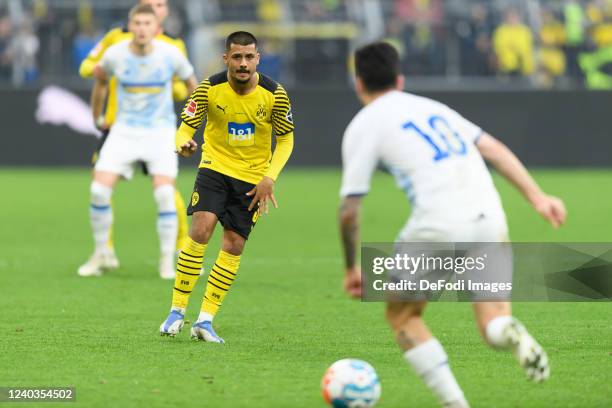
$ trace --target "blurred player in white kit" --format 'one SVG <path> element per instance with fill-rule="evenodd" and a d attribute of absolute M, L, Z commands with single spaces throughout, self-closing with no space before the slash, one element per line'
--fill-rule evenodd
<path fill-rule="evenodd" d="M 514 154 L 503 144 L 447 106 L 434 100 L 402 92 L 405 80 L 400 74 L 400 61 L 396 50 L 388 43 L 374 43 L 359 49 L 355 54 L 357 95 L 364 106 L 347 127 L 342 144 L 343 170 L 339 218 L 345 257 L 345 289 L 352 297 L 359 297 L 362 291 L 360 267 L 355 263 L 359 242 L 359 214 L 362 197 L 369 192 L 371 176 L 379 163 L 387 167 L 411 202 L 412 213 L 408 222 L 398 235 L 396 242 L 508 242 L 508 230 L 501 202 L 485 164 L 485 159 L 518 189 L 537 211 L 556 228 L 565 222 L 566 212 L 562 201 L 543 192 Z M 387 319 L 408 362 L 445 407 L 469 407 L 468 403 L 451 370 L 443 347 L 426 326 L 421 316 L 426 306 L 426 301 L 388 301 Z M 490 347 L 512 351 L 530 379 L 538 382 L 549 378 L 549 367 L 546 353 L 519 321 L 512 317 L 510 303 L 506 301 L 473 303 L 476 320 L 481 334 Z"/>
<path fill-rule="evenodd" d="M 110 203 L 113 189 L 120 177 L 130 178 L 133 173 L 133 166 L 140 161 L 145 163 L 152 177 L 154 196 L 158 209 L 157 228 L 160 244 L 159 275 L 165 279 L 174 279 L 174 257 L 178 224 L 174 196 L 174 185 L 178 170 L 178 161 L 174 145 L 174 137 L 176 130 L 176 118 L 172 96 L 172 84 L 174 75 L 184 81 L 191 93 L 197 85 L 193 67 L 176 47 L 155 39 L 160 27 L 155 11 L 148 5 L 138 5 L 131 10 L 129 17 L 129 28 L 133 35 L 133 40 L 121 42 L 108 48 L 94 72 L 95 82 L 92 94 L 92 106 L 94 118 L 101 118 L 109 78 L 116 77 L 118 81 L 118 116 L 102 149 L 95 165 L 91 193 L 90 219 L 95 243 L 94 255 L 78 270 L 79 276 L 99 276 L 114 256 L 107 244 L 113 219 Z"/>

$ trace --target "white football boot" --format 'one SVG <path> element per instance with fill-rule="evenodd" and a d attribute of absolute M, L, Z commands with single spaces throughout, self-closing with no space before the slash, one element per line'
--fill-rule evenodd
<path fill-rule="evenodd" d="M 226 342 L 222 338 L 217 335 L 212 326 L 212 321 L 201 321 L 194 324 L 191 329 L 191 338 L 195 340 L 200 340 L 202 341 L 223 344 Z"/>
<path fill-rule="evenodd" d="M 104 271 L 108 270 L 117 269 L 119 266 L 119 261 L 113 249 L 109 248 L 102 251 L 95 251 L 94 253 L 85 264 L 81 265 L 78 269 L 78 275 L 84 277 L 98 277 L 102 275 Z"/>
<path fill-rule="evenodd" d="M 547 355 L 542 347 L 527 331 L 521 323 L 515 321 L 506 328 L 506 334 L 511 341 L 513 354 L 521 366 L 525 371 L 528 378 L 535 382 L 542 382 L 548 379 L 550 375 L 550 369 Z"/>
<path fill-rule="evenodd" d="M 167 318 L 160 326 L 160 335 L 165 336 L 175 337 L 182 329 L 184 325 L 184 314 L 177 310 L 172 310 L 169 314 Z"/>

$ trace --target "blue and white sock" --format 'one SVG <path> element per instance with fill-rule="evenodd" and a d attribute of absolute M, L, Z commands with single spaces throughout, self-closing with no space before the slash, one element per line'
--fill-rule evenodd
<path fill-rule="evenodd" d="M 167 184 L 157 187 L 154 191 L 154 195 L 158 210 L 157 229 L 160 245 L 160 252 L 162 256 L 173 256 L 175 252 L 178 225 L 174 195 L 174 186 Z"/>
<path fill-rule="evenodd" d="M 108 251 L 108 244 L 110 236 L 110 232 L 113 221 L 113 214 L 111 204 L 112 188 L 95 181 L 93 181 L 90 188 L 91 197 L 90 212 L 90 221 L 92 228 L 96 252 Z"/>

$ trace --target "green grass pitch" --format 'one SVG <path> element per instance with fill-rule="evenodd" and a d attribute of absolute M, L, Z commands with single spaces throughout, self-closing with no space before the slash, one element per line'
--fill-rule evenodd
<path fill-rule="evenodd" d="M 216 330 L 228 343 L 221 346 L 190 341 L 187 328 L 176 339 L 161 338 L 156 330 L 168 312 L 172 284 L 158 279 L 154 204 L 149 180 L 141 176 L 119 186 L 114 197 L 116 248 L 122 264 L 120 270 L 98 279 L 77 278 L 76 269 L 89 256 L 93 246 L 88 223 L 89 170 L 17 169 L 1 169 L 0 234 L 0 386 L 76 386 L 78 403 L 64 406 L 229 407 L 324 407 L 318 384 L 327 365 L 345 356 L 368 360 L 377 370 L 382 382 L 382 397 L 378 407 L 435 407 L 435 400 L 404 362 L 383 319 L 383 305 L 351 301 L 341 292 L 342 268 L 336 222 L 340 173 L 336 170 L 287 170 L 276 185 L 280 208 L 260 220 L 246 248 L 238 278 L 216 321 Z M 539 385 L 528 383 L 511 356 L 486 349 L 476 331 L 469 304 L 431 304 L 425 315 L 427 322 L 446 348 L 454 371 L 473 407 L 612 407 L 612 307 L 610 303 L 515 303 L 514 311 L 548 350 L 552 367 L 551 381 Z M 508 217 L 513 241 L 611 241 L 612 171 L 546 171 L 534 172 L 544 189 L 565 198 L 569 213 L 567 226 L 556 232 L 549 228 L 507 183 L 496 177 Z M 376 175 L 372 192 L 365 201 L 363 241 L 392 241 L 405 220 L 409 205 L 388 176 Z M 186 319 L 195 320 L 206 278 L 197 283 Z M 188 198 L 196 171 L 190 168 L 182 171 L 178 185 Z M 217 233 L 207 251 L 206 266 L 217 256 L 219 237 Z"/>

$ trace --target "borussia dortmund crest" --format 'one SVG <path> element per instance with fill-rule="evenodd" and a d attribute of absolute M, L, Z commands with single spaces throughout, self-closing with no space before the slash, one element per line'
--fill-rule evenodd
<path fill-rule="evenodd" d="M 256 115 L 257 119 L 264 120 L 267 115 L 267 110 L 265 105 L 263 104 L 258 104 L 258 109 L 257 107 Z"/>
<path fill-rule="evenodd" d="M 199 195 L 198 192 L 194 192 L 192 195 L 191 203 L 193 207 L 194 206 L 198 203 L 199 199 Z"/>

